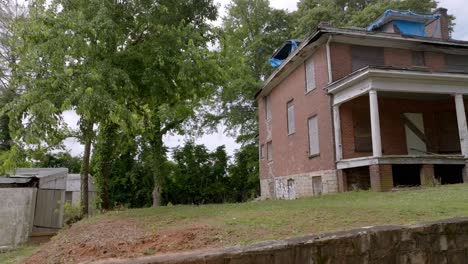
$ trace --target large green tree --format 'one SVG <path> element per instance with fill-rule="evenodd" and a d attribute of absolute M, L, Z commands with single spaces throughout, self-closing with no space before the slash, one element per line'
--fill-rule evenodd
<path fill-rule="evenodd" d="M 82 200 L 83 214 L 88 214 L 88 180 L 91 145 L 96 136 L 95 126 L 104 120 L 110 119 L 114 122 L 121 123 L 126 112 L 122 103 L 125 95 L 131 92 L 131 85 L 128 85 L 127 75 L 114 62 L 120 47 L 124 46 L 128 38 L 123 20 L 128 19 L 124 6 L 114 1 L 82 0 L 73 1 L 63 0 L 45 1 L 38 0 L 32 2 L 29 8 L 29 18 L 18 24 L 16 33 L 21 42 L 16 54 L 20 59 L 13 77 L 16 87 L 23 89 L 21 95 L 6 107 L 11 119 L 10 125 L 14 142 L 21 142 L 39 152 L 44 152 L 59 145 L 65 137 L 69 136 L 62 115 L 65 110 L 74 110 L 79 116 L 79 130 L 76 135 L 85 146 L 82 167 Z M 15 157 L 15 152 L 11 151 L 11 159 Z"/>
<path fill-rule="evenodd" d="M 211 95 L 222 77 L 219 65 L 218 54 L 208 49 L 209 42 L 215 40 L 209 21 L 216 20 L 217 10 L 212 0 L 186 1 L 158 0 L 160 1 L 135 1 L 127 3 L 129 11 L 134 17 L 134 25 L 132 26 L 131 39 L 120 56 L 121 67 L 127 73 L 132 84 L 136 89 L 135 93 L 129 96 L 129 100 L 134 103 L 134 108 L 140 119 L 142 142 L 141 147 L 154 180 L 154 188 L 152 194 L 154 207 L 161 203 L 161 181 L 164 175 L 164 165 L 166 161 L 166 153 L 163 141 L 163 135 L 174 131 L 183 133 L 183 123 L 194 114 L 194 112 L 200 105 L 201 100 Z"/>
<path fill-rule="evenodd" d="M 49 2 L 37 0 L 33 2 L 30 9 L 30 19 L 20 25 L 18 32 L 22 40 L 22 45 L 19 51 L 20 61 L 16 80 L 18 87 L 24 87 L 24 93 L 7 109 L 12 118 L 26 117 L 27 122 L 12 122 L 15 140 L 33 146 L 40 150 L 46 147 L 58 145 L 65 136 L 62 114 L 66 110 L 73 110 L 80 116 L 78 136 L 85 147 L 83 158 L 82 185 L 83 212 L 87 213 L 87 183 L 92 143 L 97 139 L 97 126 L 105 139 L 108 128 L 117 125 L 121 131 L 128 133 L 139 133 L 144 154 L 154 179 L 153 204 L 160 204 L 160 188 L 158 181 L 162 177 L 165 161 L 165 150 L 162 139 L 166 133 L 180 129 L 182 124 L 192 115 L 200 100 L 211 94 L 220 75 L 216 52 L 208 50 L 208 42 L 213 39 L 208 21 L 216 19 L 216 8 L 211 0 L 195 1 L 146 0 L 133 1 L 93 0 L 57 0 Z M 98 148 L 100 155 L 107 155 L 103 148 Z M 109 167 L 108 163 L 101 162 L 102 167 Z M 100 140 L 106 144 L 112 144 L 105 140 Z"/>
<path fill-rule="evenodd" d="M 295 13 L 295 17 L 297 17 L 297 21 L 295 26 L 294 35 L 301 38 L 305 38 L 315 30 L 318 24 L 322 21 L 326 21 L 331 22 L 334 27 L 354 26 L 355 27 L 366 27 L 384 13 L 387 9 L 404 10 L 410 10 L 415 12 L 430 13 L 432 9 L 437 7 L 437 1 L 433 0 L 331 0 L 301 0 L 298 4 L 298 9 Z M 450 20 L 453 21 L 453 16 Z"/>
<path fill-rule="evenodd" d="M 269 65 L 268 61 L 275 49 L 292 36 L 292 17 L 285 10 L 278 10 L 271 7 L 268 0 L 233 0 L 227 7 L 227 13 L 223 20 L 221 29 L 219 46 L 223 57 L 223 65 L 225 77 L 223 86 L 217 90 L 214 113 L 208 119 L 213 127 L 223 122 L 226 131 L 238 137 L 238 142 L 253 142 L 258 131 L 256 114 L 256 106 L 254 95 L 261 86 L 262 81 L 272 72 L 273 68 Z"/>

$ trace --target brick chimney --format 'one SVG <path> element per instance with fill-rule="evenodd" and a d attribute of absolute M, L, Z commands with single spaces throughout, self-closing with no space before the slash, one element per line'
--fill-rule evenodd
<path fill-rule="evenodd" d="M 439 14 L 440 18 L 427 25 L 426 26 L 426 33 L 427 37 L 431 37 L 441 39 L 446 41 L 450 39 L 449 27 L 449 23 L 447 9 L 441 7 L 432 12 L 435 14 Z"/>

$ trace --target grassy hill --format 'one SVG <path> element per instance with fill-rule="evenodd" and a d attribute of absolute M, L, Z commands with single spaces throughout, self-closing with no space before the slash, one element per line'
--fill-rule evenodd
<path fill-rule="evenodd" d="M 290 201 L 281 200 L 231 204 L 195 206 L 176 206 L 157 208 L 135 209 L 111 212 L 86 219 L 63 231 L 50 242 L 41 247 L 26 263 L 68 262 L 84 261 L 97 258 L 120 257 L 130 257 L 187 250 L 250 244 L 258 241 L 337 231 L 372 225 L 397 224 L 410 224 L 460 216 L 468 216 L 468 185 L 452 185 L 438 187 L 388 193 L 354 192 L 306 198 Z"/>

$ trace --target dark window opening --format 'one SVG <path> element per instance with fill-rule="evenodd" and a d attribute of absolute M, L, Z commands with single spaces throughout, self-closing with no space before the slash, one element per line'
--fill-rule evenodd
<path fill-rule="evenodd" d="M 372 152 L 372 143 L 371 130 L 370 113 L 368 108 L 362 108 L 354 107 L 352 113 L 353 117 L 354 139 L 354 144 L 355 152 Z"/>
<path fill-rule="evenodd" d="M 434 174 L 436 178 L 442 185 L 449 184 L 458 184 L 463 183 L 463 171 L 464 165 L 434 165 Z"/>
<path fill-rule="evenodd" d="M 402 186 L 420 186 L 421 184 L 420 173 L 421 166 L 412 164 L 406 165 L 407 164 L 403 165 L 394 165 L 392 166 L 393 176 L 393 182 L 395 187 Z"/>
<path fill-rule="evenodd" d="M 366 190 L 370 189 L 371 185 L 370 180 L 370 176 L 369 167 L 356 167 L 358 168 L 353 168 L 344 170 L 344 171 L 346 178 L 346 190 L 350 191 L 359 190 Z"/>
<path fill-rule="evenodd" d="M 425 61 L 424 52 L 418 51 L 413 51 L 412 54 L 412 62 L 413 66 L 425 66 Z"/>
<path fill-rule="evenodd" d="M 447 69 L 451 71 L 455 71 L 468 72 L 468 56 L 464 55 L 455 55 L 447 54 L 446 57 L 446 61 Z"/>
<path fill-rule="evenodd" d="M 461 153 L 457 119 L 455 112 L 437 112 L 437 119 L 439 131 L 439 140 L 438 144 L 439 146 L 438 153 L 445 154 Z"/>
<path fill-rule="evenodd" d="M 352 68 L 353 72 L 362 68 L 369 66 L 385 66 L 384 59 L 384 49 L 379 47 L 359 46 L 352 46 Z"/>

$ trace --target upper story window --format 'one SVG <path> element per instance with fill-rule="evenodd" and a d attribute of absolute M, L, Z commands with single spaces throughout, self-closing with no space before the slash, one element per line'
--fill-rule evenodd
<path fill-rule="evenodd" d="M 267 159 L 268 161 L 272 161 L 273 159 L 273 150 L 272 143 L 271 141 L 267 143 Z"/>
<path fill-rule="evenodd" d="M 306 92 L 312 91 L 312 90 L 316 88 L 315 71 L 315 66 L 313 58 L 312 57 L 307 60 L 306 61 L 305 65 L 306 73 Z"/>
<path fill-rule="evenodd" d="M 317 116 L 315 116 L 308 119 L 308 127 L 309 147 L 309 156 L 314 156 L 319 154 L 320 153 L 319 146 L 319 140 Z"/>
<path fill-rule="evenodd" d="M 425 59 L 424 52 L 420 51 L 413 51 L 412 54 L 412 65 L 415 66 L 425 66 Z"/>
<path fill-rule="evenodd" d="M 296 130 L 295 125 L 295 110 L 293 101 L 292 100 L 287 103 L 287 125 L 288 135 L 295 133 Z"/>
<path fill-rule="evenodd" d="M 266 120 L 271 120 L 272 116 L 271 102 L 271 98 L 270 95 L 264 97 L 265 110 L 265 114 Z"/>
<path fill-rule="evenodd" d="M 264 159 L 265 157 L 265 145 L 263 144 L 261 144 L 259 152 L 260 152 L 260 159 Z"/>
<path fill-rule="evenodd" d="M 446 61 L 447 69 L 450 70 L 455 71 L 459 71 L 468 72 L 468 56 L 466 55 L 458 55 L 446 54 Z"/>
<path fill-rule="evenodd" d="M 362 68 L 369 66 L 384 66 L 385 62 L 384 61 L 384 48 L 379 47 L 359 46 L 352 46 L 352 70 L 353 72 Z"/>

